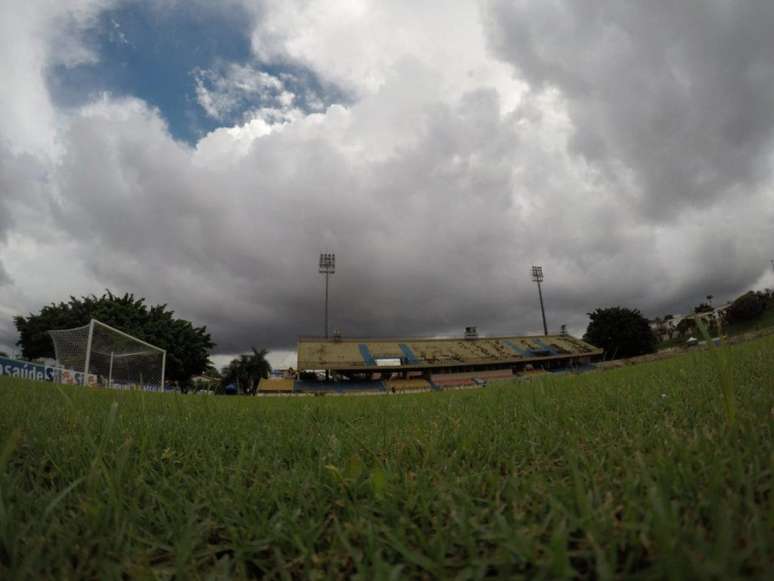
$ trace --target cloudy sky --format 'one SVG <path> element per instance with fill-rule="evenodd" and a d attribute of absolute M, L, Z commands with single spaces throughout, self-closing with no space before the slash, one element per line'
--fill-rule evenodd
<path fill-rule="evenodd" d="M 212 331 L 220 354 L 236 353 L 256 344 L 286 354 L 299 336 L 322 332 L 322 280 L 316 268 L 320 251 L 336 252 L 338 269 L 331 281 L 331 326 L 349 335 L 455 335 L 473 323 L 485 334 L 535 332 L 541 324 L 529 266 L 543 264 L 548 325 L 582 332 L 593 307 L 617 305 L 638 307 L 648 316 L 685 311 L 712 293 L 721 302 L 746 289 L 774 285 L 774 34 L 774 2 L 707 0 L 621 2 L 614 0 L 424 0 L 0 0 L 0 349 L 12 350 L 17 337 L 10 318 L 74 294 L 129 291 L 163 303 Z"/>

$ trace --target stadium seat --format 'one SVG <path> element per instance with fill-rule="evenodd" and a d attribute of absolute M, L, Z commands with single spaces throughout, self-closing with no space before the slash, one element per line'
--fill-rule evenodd
<path fill-rule="evenodd" d="M 437 375 L 433 375 L 432 380 L 433 385 L 440 388 L 471 386 L 475 385 L 473 378 L 468 374 L 439 374 Z"/>
<path fill-rule="evenodd" d="M 291 379 L 262 379 L 259 385 L 258 393 L 292 393 L 294 388 L 294 381 Z"/>
<path fill-rule="evenodd" d="M 386 382 L 386 386 L 387 390 L 392 392 L 429 390 L 432 388 L 431 383 L 422 378 L 409 378 L 405 379 L 391 379 Z"/>
<path fill-rule="evenodd" d="M 385 384 L 381 381 L 350 381 L 324 382 L 301 380 L 294 381 L 294 391 L 297 393 L 368 393 L 381 392 L 385 391 Z"/>

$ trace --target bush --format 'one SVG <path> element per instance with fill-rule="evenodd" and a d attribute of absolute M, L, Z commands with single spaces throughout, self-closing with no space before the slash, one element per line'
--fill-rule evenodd
<path fill-rule="evenodd" d="M 699 326 L 695 318 L 683 318 L 677 326 L 677 332 L 680 337 L 693 336 L 700 338 L 703 333 L 699 330 Z M 718 323 L 715 319 L 703 319 L 703 324 L 707 333 L 713 336 L 718 334 L 720 330 Z"/>
<path fill-rule="evenodd" d="M 726 318 L 729 323 L 735 323 L 753 320 L 761 316 L 767 305 L 766 297 L 762 294 L 751 291 L 736 299 L 728 309 L 726 313 Z"/>
<path fill-rule="evenodd" d="M 620 307 L 598 308 L 592 313 L 588 314 L 591 320 L 583 340 L 603 349 L 607 358 L 625 358 L 655 352 L 657 343 L 657 339 L 650 327 L 648 320 L 642 316 L 639 310 Z"/>

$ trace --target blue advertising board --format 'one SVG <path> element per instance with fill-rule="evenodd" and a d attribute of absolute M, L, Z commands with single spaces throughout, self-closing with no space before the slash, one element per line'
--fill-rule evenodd
<path fill-rule="evenodd" d="M 55 381 L 59 373 L 59 369 L 42 364 L 16 360 L 4 357 L 0 357 L 0 375 L 10 376 L 25 379 L 41 381 Z"/>
<path fill-rule="evenodd" d="M 40 363 L 36 363 L 12 359 L 5 357 L 0 357 L 0 376 L 7 376 L 31 380 L 83 385 L 83 373 L 51 366 Z M 97 377 L 93 374 L 89 374 L 89 385 L 95 385 L 97 381 Z"/>

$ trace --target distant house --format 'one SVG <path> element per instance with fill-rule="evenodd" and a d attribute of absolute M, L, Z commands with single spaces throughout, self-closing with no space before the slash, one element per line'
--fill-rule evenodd
<path fill-rule="evenodd" d="M 678 331 L 678 326 L 685 317 L 685 315 L 674 315 L 669 318 L 665 319 L 658 318 L 649 322 L 651 329 L 658 339 L 660 341 L 665 341 L 673 339 L 679 336 Z"/>
<path fill-rule="evenodd" d="M 725 313 L 731 304 L 726 304 L 707 312 L 698 313 L 684 317 L 679 325 L 679 329 L 682 334 L 694 332 L 698 329 L 698 323 L 701 322 L 707 330 L 721 328 L 725 321 Z"/>
<path fill-rule="evenodd" d="M 725 313 L 730 306 L 730 303 L 718 307 L 710 311 L 685 315 L 676 315 L 666 320 L 658 318 L 650 322 L 651 329 L 660 341 L 665 341 L 680 338 L 688 337 L 695 333 L 698 329 L 698 322 L 701 321 L 707 329 L 721 328 L 725 321 Z"/>
<path fill-rule="evenodd" d="M 191 378 L 192 385 L 193 384 L 197 390 L 202 389 L 211 389 L 212 386 L 217 385 L 220 381 L 220 379 L 204 375 L 196 375 Z"/>

